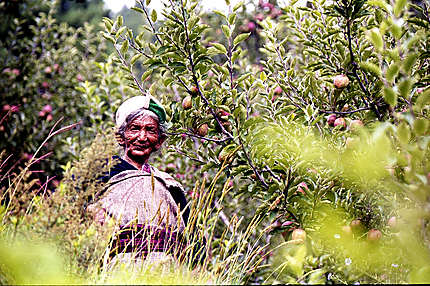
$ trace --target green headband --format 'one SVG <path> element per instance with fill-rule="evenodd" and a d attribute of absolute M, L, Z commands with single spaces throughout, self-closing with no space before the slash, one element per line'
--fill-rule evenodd
<path fill-rule="evenodd" d="M 166 120 L 166 114 L 164 108 L 151 99 L 149 105 L 148 110 L 152 111 L 153 112 L 158 116 L 160 123 L 164 123 Z"/>

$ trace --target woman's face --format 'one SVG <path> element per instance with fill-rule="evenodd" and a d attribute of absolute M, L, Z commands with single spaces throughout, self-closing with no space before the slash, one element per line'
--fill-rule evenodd
<path fill-rule="evenodd" d="M 139 165 L 146 163 L 151 153 L 159 149 L 163 141 L 160 138 L 159 125 L 157 121 L 147 115 L 142 115 L 137 117 L 127 125 L 126 129 L 124 133 L 124 137 L 123 144 L 126 158 L 128 158 Z"/>

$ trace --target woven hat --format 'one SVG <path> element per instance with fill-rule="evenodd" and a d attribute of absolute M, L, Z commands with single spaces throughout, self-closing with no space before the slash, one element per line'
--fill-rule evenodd
<path fill-rule="evenodd" d="M 142 108 L 144 108 L 153 112 L 158 116 L 160 124 L 166 122 L 166 114 L 164 109 L 160 102 L 150 94 L 143 96 L 136 96 L 128 99 L 121 104 L 117 110 L 115 118 L 116 124 L 118 128 L 124 123 L 128 115 Z"/>

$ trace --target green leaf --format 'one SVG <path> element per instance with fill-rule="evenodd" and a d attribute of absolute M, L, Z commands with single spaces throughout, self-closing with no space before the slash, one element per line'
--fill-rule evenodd
<path fill-rule="evenodd" d="M 429 125 L 429 119 L 419 118 L 415 120 L 413 124 L 413 129 L 416 134 L 420 136 L 425 135 Z"/>
<path fill-rule="evenodd" d="M 143 55 L 141 54 L 137 54 L 133 56 L 130 62 L 131 65 L 135 65 L 133 64 Z"/>
<path fill-rule="evenodd" d="M 235 38 L 233 42 L 234 44 L 235 45 L 236 45 L 245 40 L 249 37 L 251 33 L 244 33 L 240 34 Z"/>
<path fill-rule="evenodd" d="M 164 65 L 161 61 L 158 60 L 153 62 L 148 66 L 148 69 L 152 70 L 153 69 L 157 68 Z"/>
<path fill-rule="evenodd" d="M 393 82 L 395 77 L 396 77 L 400 69 L 399 63 L 395 62 L 393 62 L 388 68 L 386 71 L 386 78 L 389 82 Z"/>
<path fill-rule="evenodd" d="M 364 70 L 369 72 L 375 75 L 376 76 L 381 77 L 381 71 L 380 67 L 375 64 L 371 62 L 360 62 L 360 67 Z"/>
<path fill-rule="evenodd" d="M 141 78 L 141 82 L 143 82 L 151 75 L 153 70 L 151 69 L 149 70 L 148 70 L 142 74 Z"/>
<path fill-rule="evenodd" d="M 418 97 L 416 101 L 416 105 L 420 110 L 424 108 L 425 106 L 430 104 L 430 88 L 427 88 L 426 90 L 418 94 Z"/>
<path fill-rule="evenodd" d="M 232 62 L 235 62 L 241 53 L 242 52 L 241 49 L 236 50 L 238 51 L 233 52 L 232 57 Z"/>
<path fill-rule="evenodd" d="M 228 39 L 231 35 L 231 32 L 229 27 L 226 25 L 222 25 L 222 28 L 223 32 Z"/>
<path fill-rule="evenodd" d="M 382 51 L 383 47 L 383 41 L 382 36 L 378 29 L 377 28 L 373 28 L 369 33 L 369 38 L 372 43 L 377 51 Z"/>
<path fill-rule="evenodd" d="M 124 32 L 127 27 L 125 26 L 121 27 L 117 32 L 116 31 L 115 38 L 118 39 L 120 35 Z"/>
<path fill-rule="evenodd" d="M 394 23 L 391 23 L 390 29 L 395 38 L 398 40 L 400 39 L 403 33 L 401 26 L 398 25 Z"/>
<path fill-rule="evenodd" d="M 384 100 L 389 104 L 392 106 L 395 106 L 397 103 L 397 95 L 393 90 L 392 88 L 388 87 L 384 87 L 383 92 Z"/>
<path fill-rule="evenodd" d="M 169 51 L 170 46 L 169 48 L 169 46 L 162 46 L 159 48 L 158 49 L 155 54 L 159 56 L 164 54 Z"/>
<path fill-rule="evenodd" d="M 107 40 L 108 40 L 114 44 L 116 43 L 116 40 L 111 36 L 105 33 L 103 33 L 103 37 Z"/>
<path fill-rule="evenodd" d="M 396 0 L 396 2 L 394 6 L 394 8 L 393 10 L 396 17 L 399 17 L 401 13 L 404 9 L 407 3 L 407 0 Z"/>
<path fill-rule="evenodd" d="M 157 13 L 155 9 L 153 9 L 151 13 L 151 20 L 154 22 L 158 21 L 157 20 Z"/>
<path fill-rule="evenodd" d="M 136 7 L 131 7 L 131 9 L 138 12 L 142 14 L 144 14 L 144 10 L 140 8 Z"/>
<path fill-rule="evenodd" d="M 385 2 L 386 1 L 376 0 L 370 0 L 366 3 L 368 3 L 368 5 L 377 6 L 385 10 L 385 12 L 389 12 L 390 10 L 390 5 Z"/>
<path fill-rule="evenodd" d="M 415 63 L 418 57 L 417 54 L 413 53 L 414 54 L 410 54 L 404 59 L 403 64 L 403 69 L 405 73 L 410 74 L 413 66 Z"/>
<path fill-rule="evenodd" d="M 129 46 L 127 39 L 125 42 L 124 40 L 120 50 L 122 54 L 126 54 L 128 50 Z"/>
<path fill-rule="evenodd" d="M 251 73 L 248 72 L 248 73 L 241 75 L 237 80 L 236 79 L 237 83 L 239 83 L 246 79 L 250 76 L 251 76 Z"/>
<path fill-rule="evenodd" d="M 219 43 L 211 43 L 212 47 L 214 47 L 222 53 L 226 54 L 227 52 L 226 48 L 224 47 L 225 46 Z"/>
<path fill-rule="evenodd" d="M 397 134 L 399 141 L 403 144 L 407 144 L 409 141 L 411 137 L 411 133 L 409 127 L 410 126 L 403 122 L 399 124 L 397 128 Z"/>
<path fill-rule="evenodd" d="M 146 0 L 145 4 L 146 4 L 147 7 L 151 2 L 151 0 Z"/>
<path fill-rule="evenodd" d="M 123 24 L 123 16 L 119 15 L 116 20 L 117 23 L 117 27 L 121 27 Z"/>
<path fill-rule="evenodd" d="M 112 30 L 112 26 L 111 22 L 104 19 L 103 20 L 103 21 L 105 25 L 106 30 L 107 30 L 110 34 Z"/>
<path fill-rule="evenodd" d="M 239 8 L 243 6 L 244 2 L 242 1 L 240 1 L 240 2 L 236 4 L 233 8 L 233 12 L 236 12 Z"/>
<path fill-rule="evenodd" d="M 227 19 L 226 15 L 220 11 L 218 10 L 213 10 L 214 13 L 226 19 Z"/>
<path fill-rule="evenodd" d="M 260 74 L 260 79 L 263 81 L 267 80 L 267 76 L 265 72 L 263 70 Z"/>
<path fill-rule="evenodd" d="M 401 82 L 400 82 L 399 86 L 400 96 L 404 97 L 402 98 L 407 98 L 409 97 L 412 85 L 412 84 L 411 80 L 407 79 L 406 79 Z"/>
<path fill-rule="evenodd" d="M 193 16 L 193 18 L 192 16 L 188 22 L 188 30 L 192 30 L 196 24 L 199 20 L 199 18 L 195 16 Z"/>
<path fill-rule="evenodd" d="M 228 19 L 228 23 L 231 25 L 233 25 L 235 23 L 236 17 L 237 16 L 236 13 L 233 13 L 229 15 Z"/>

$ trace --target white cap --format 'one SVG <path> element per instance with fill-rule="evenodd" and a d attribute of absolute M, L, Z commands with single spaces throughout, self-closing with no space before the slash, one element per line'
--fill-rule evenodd
<path fill-rule="evenodd" d="M 116 113 L 115 119 L 117 128 L 119 128 L 125 121 L 128 115 L 142 108 L 148 109 L 149 105 L 151 99 L 153 99 L 151 95 L 147 95 L 145 96 L 136 96 L 128 99 L 121 104 L 117 110 Z"/>

